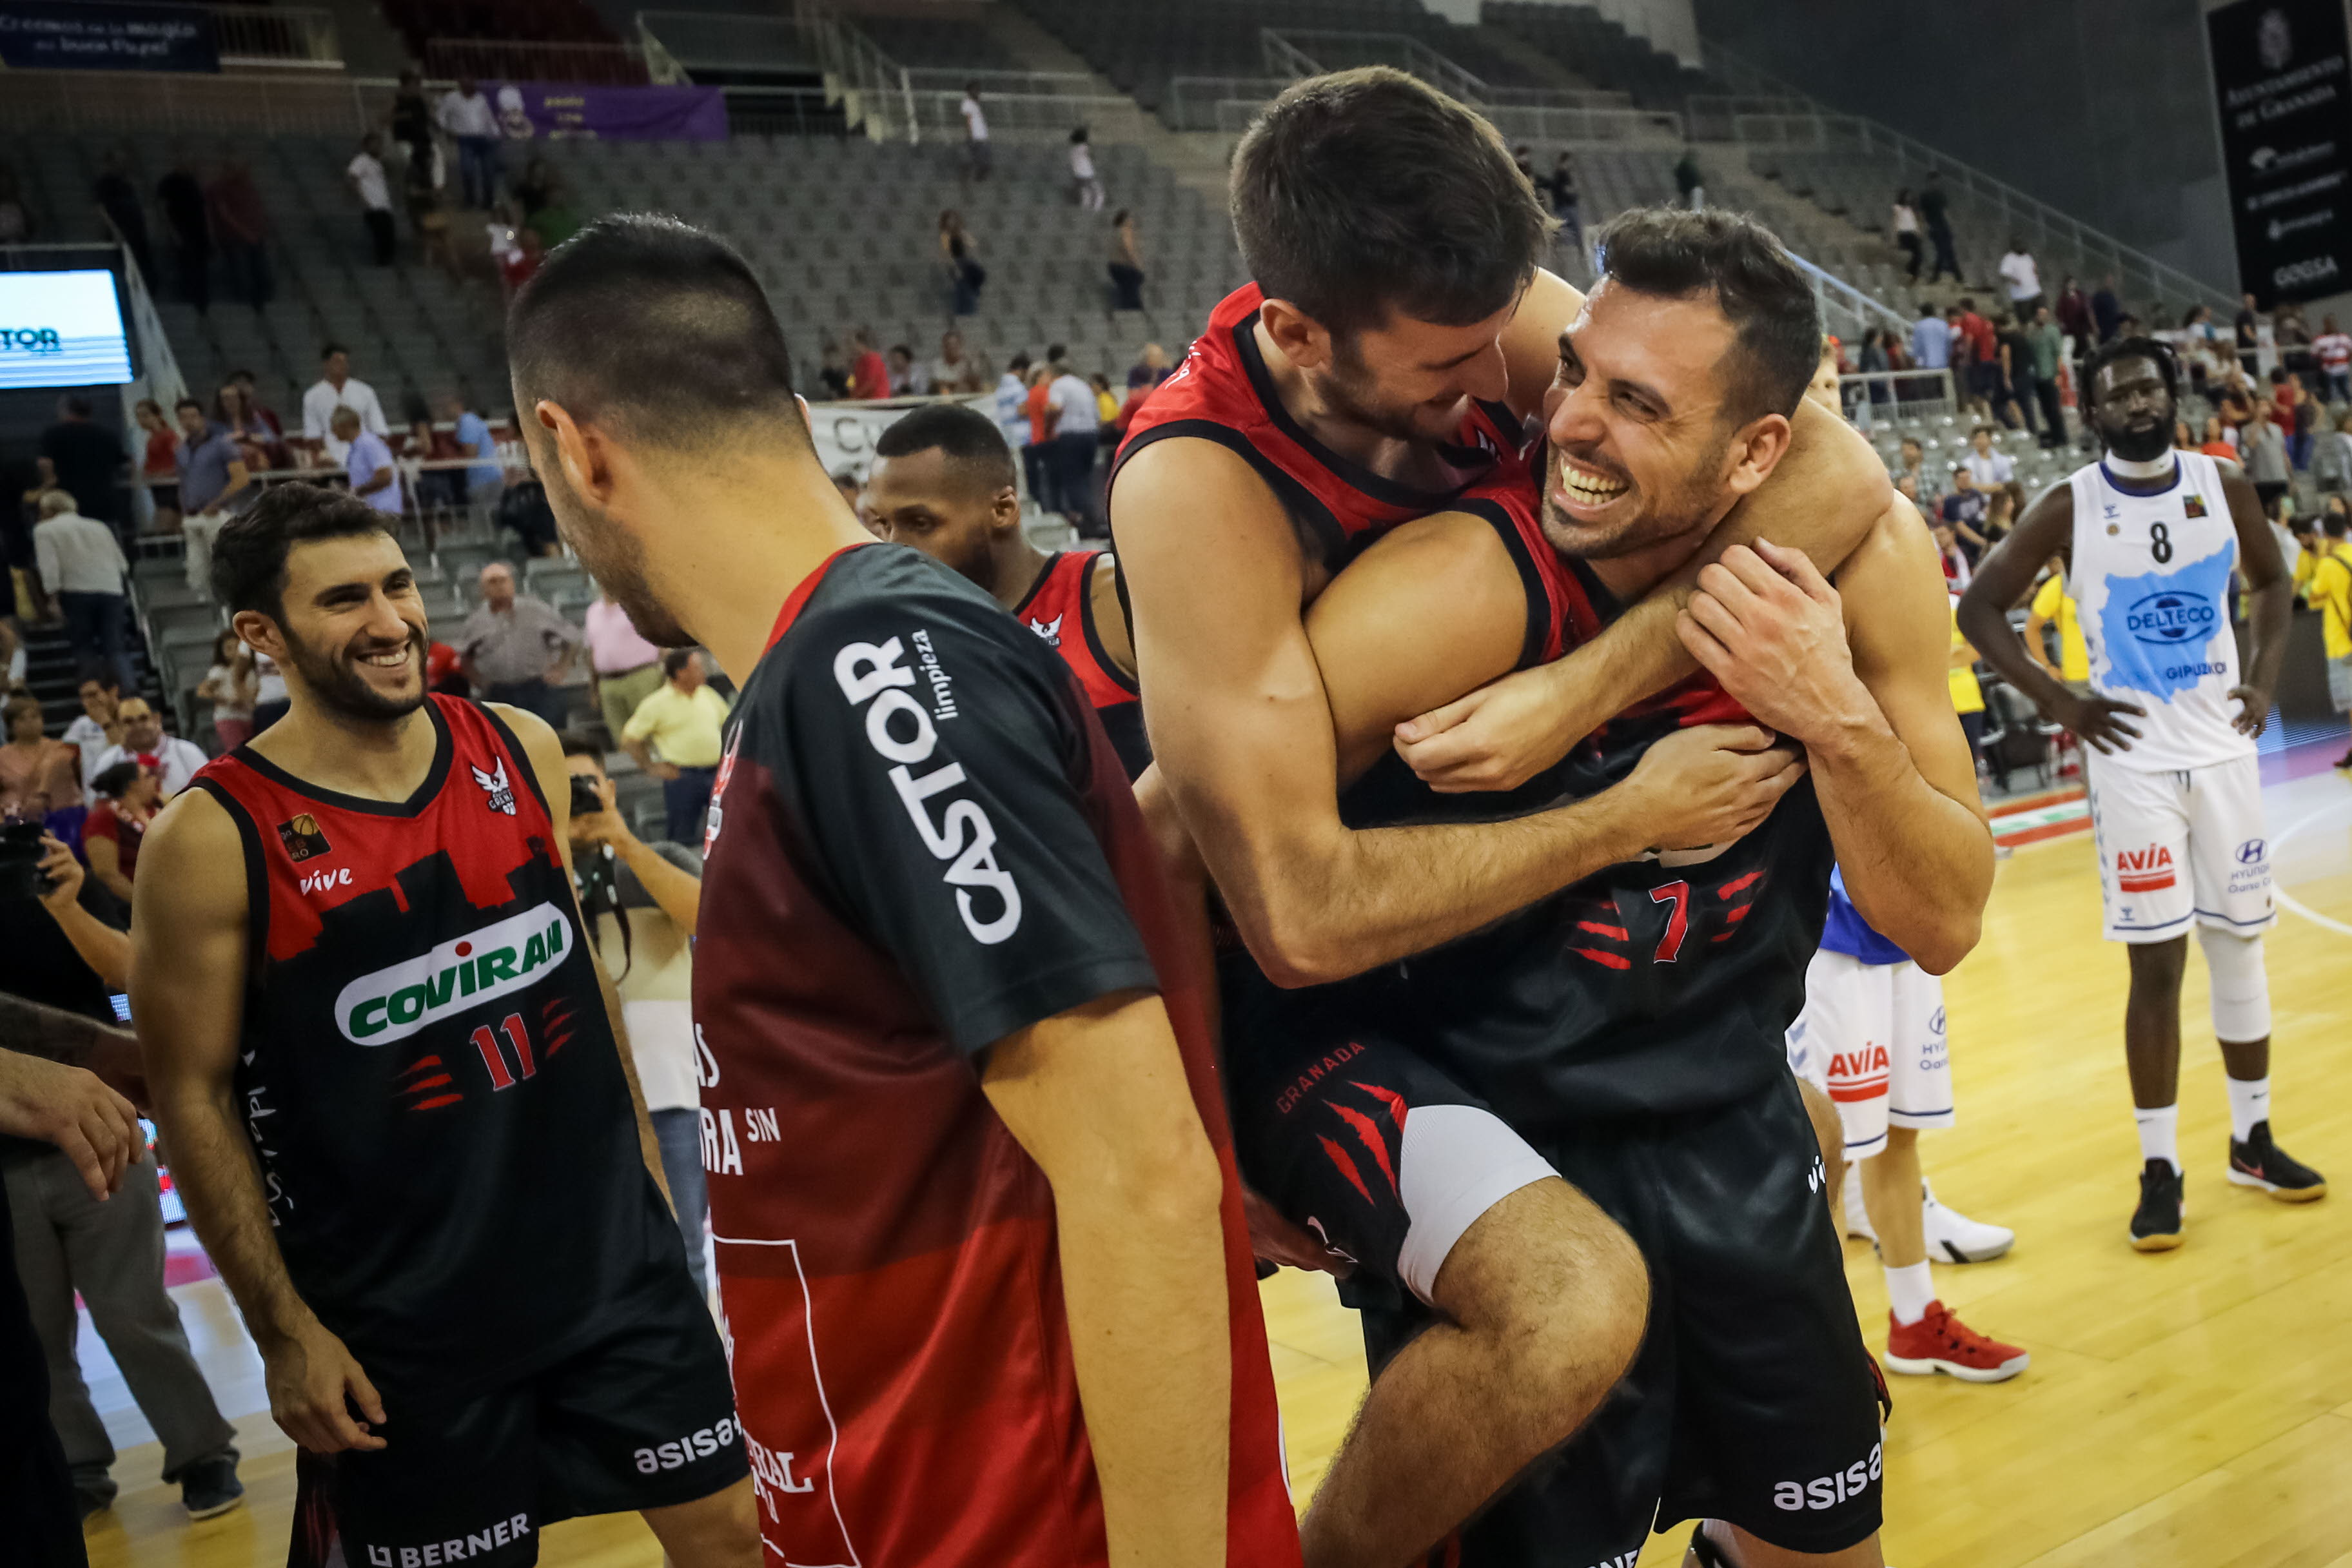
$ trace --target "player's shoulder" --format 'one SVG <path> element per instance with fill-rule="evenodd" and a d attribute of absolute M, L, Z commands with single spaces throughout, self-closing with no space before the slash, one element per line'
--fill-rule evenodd
<path fill-rule="evenodd" d="M 176 795 L 150 823 L 140 843 L 142 903 L 157 901 L 149 889 L 184 909 L 209 904 L 243 904 L 247 880 L 240 872 L 248 850 L 247 827 L 213 791 L 199 783 Z"/>

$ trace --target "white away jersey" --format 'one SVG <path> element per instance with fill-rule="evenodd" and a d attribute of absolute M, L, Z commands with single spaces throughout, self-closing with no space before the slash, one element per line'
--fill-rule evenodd
<path fill-rule="evenodd" d="M 2116 487 L 2102 461 L 2084 466 L 2071 479 L 2074 515 L 2070 585 L 2089 656 L 2091 686 L 2101 694 L 2143 707 L 2145 720 L 2126 720 L 2142 736 L 2113 760 L 2116 765 L 2147 772 L 2198 768 L 2254 754 L 2254 742 L 2232 727 L 2238 705 L 2225 695 L 2240 680 L 2236 641 L 2228 613 L 2228 595 L 2237 558 L 2237 540 L 2215 460 L 2200 453 L 2175 452 L 2175 481 L 2160 493 L 2137 496 Z"/>

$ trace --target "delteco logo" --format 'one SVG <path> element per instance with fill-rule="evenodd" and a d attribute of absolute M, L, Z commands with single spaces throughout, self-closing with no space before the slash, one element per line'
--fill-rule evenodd
<path fill-rule="evenodd" d="M 60 335 L 55 328 L 0 328 L 0 353 L 50 354 L 61 353 L 63 347 Z"/>
<path fill-rule="evenodd" d="M 405 1038 L 430 1024 L 436 1016 L 501 996 L 527 986 L 543 970 L 562 961 L 568 952 L 567 921 L 553 904 L 543 902 L 534 908 L 437 946 L 425 955 L 371 973 L 347 984 L 335 1001 L 335 1018 L 343 1036 L 355 1044 L 382 1047 Z"/>
<path fill-rule="evenodd" d="M 2204 641 L 2211 636 L 2217 621 L 2216 606 L 2203 596 L 2167 589 L 2146 596 L 2128 606 L 2126 615 L 2126 630 L 2140 643 L 2157 646 L 2175 646 L 2192 640 Z"/>

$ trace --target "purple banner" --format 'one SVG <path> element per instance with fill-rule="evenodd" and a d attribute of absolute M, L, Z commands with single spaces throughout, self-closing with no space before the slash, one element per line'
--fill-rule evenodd
<path fill-rule="evenodd" d="M 534 82 L 483 83 L 494 101 L 504 135 L 510 141 L 554 138 L 723 141 L 729 136 L 729 126 L 723 93 L 719 88 L 689 86 L 615 86 Z"/>

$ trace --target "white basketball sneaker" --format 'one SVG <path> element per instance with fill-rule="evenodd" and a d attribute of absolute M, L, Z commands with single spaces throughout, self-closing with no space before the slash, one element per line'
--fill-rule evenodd
<path fill-rule="evenodd" d="M 1981 1262 L 1999 1258 L 2012 1248 L 2016 1236 L 2012 1229 L 1973 1220 L 1939 1202 L 1929 1184 L 1923 1183 L 1923 1226 L 1927 1250 L 1932 1259 L 1959 1263 Z"/>

